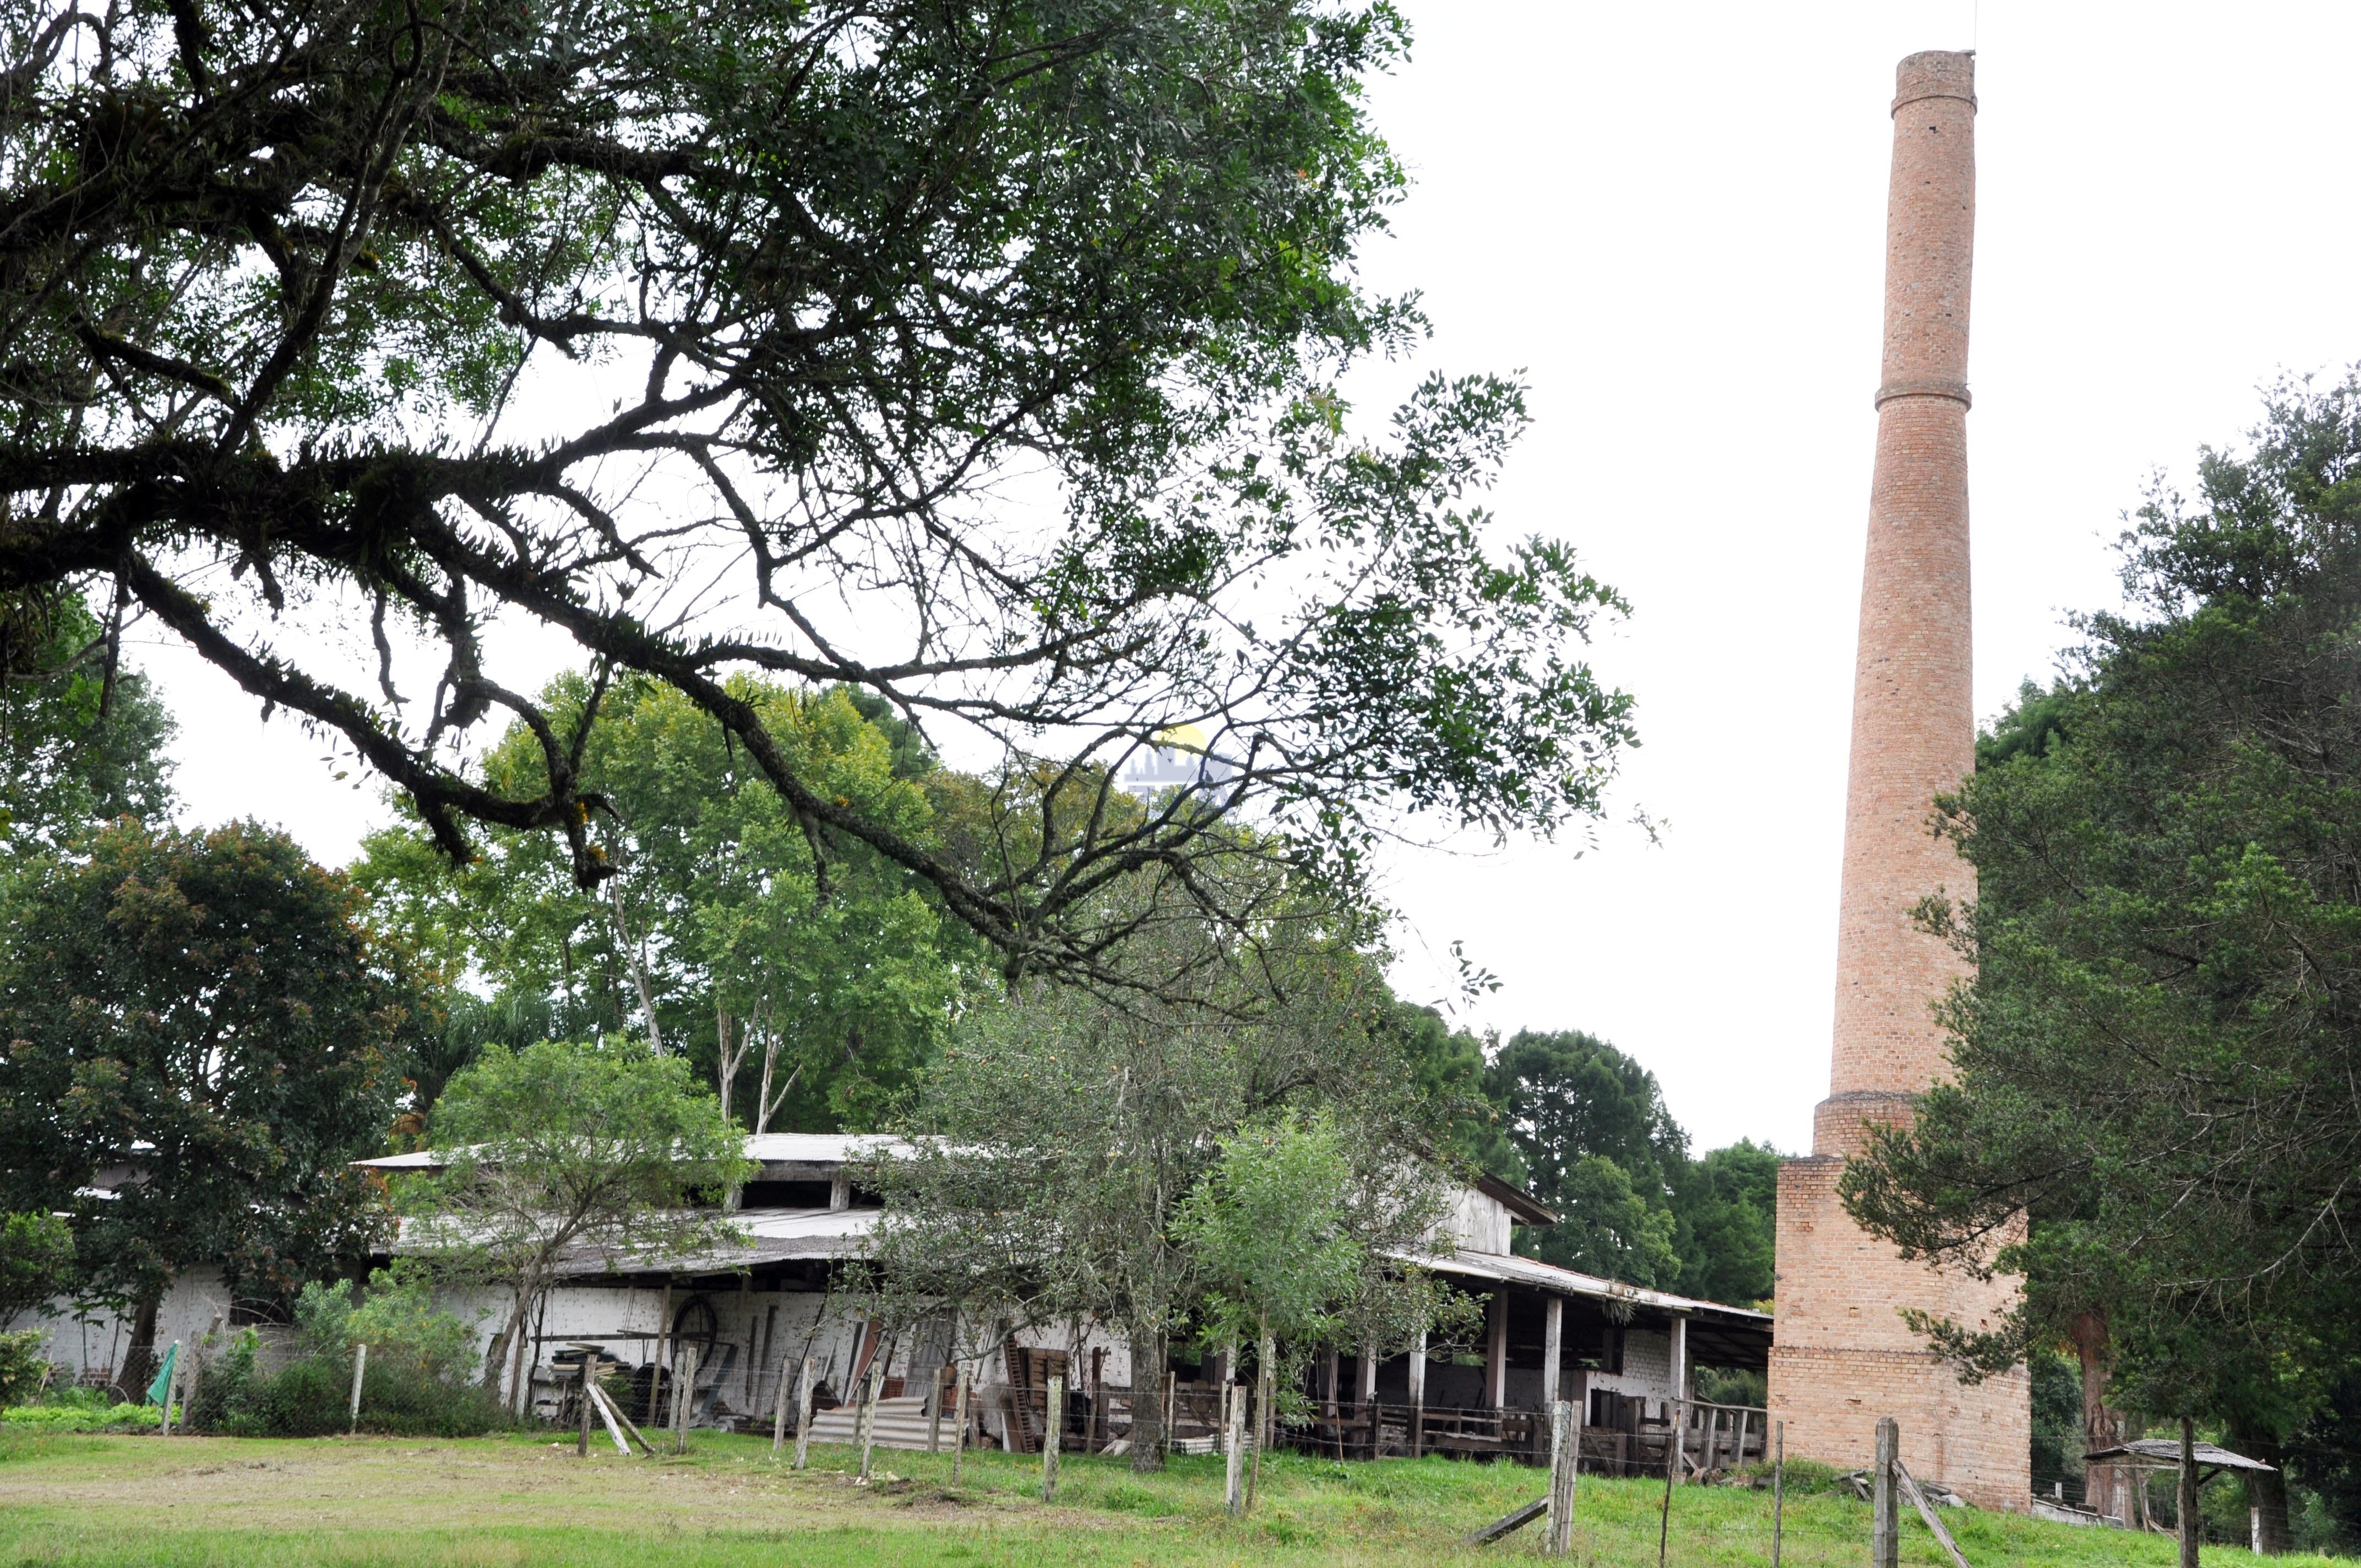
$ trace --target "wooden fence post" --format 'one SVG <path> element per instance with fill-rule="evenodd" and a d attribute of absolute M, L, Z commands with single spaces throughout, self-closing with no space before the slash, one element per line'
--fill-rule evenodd
<path fill-rule="evenodd" d="M 777 1454 L 784 1446 L 789 1395 L 786 1360 L 782 1360 L 774 1398 L 774 1432 L 773 1453 Z"/>
<path fill-rule="evenodd" d="M 1572 1519 L 1577 1475 L 1580 1428 L 1577 1411 L 1570 1401 L 1556 1400 L 1551 1408 L 1551 1475 L 1548 1497 L 1549 1507 L 1543 1551 L 1547 1556 L 1565 1556 L 1570 1548 Z"/>
<path fill-rule="evenodd" d="M 1225 1504 L 1227 1513 L 1234 1518 L 1242 1516 L 1245 1507 L 1243 1453 L 1245 1439 L 1246 1401 L 1238 1384 L 1225 1384 Z"/>
<path fill-rule="evenodd" d="M 2194 1455 L 2193 1420 L 2185 1416 L 2180 1420 L 2180 1445 L 2176 1509 L 2180 1568 L 2198 1568 L 2202 1529 L 2199 1493 L 2199 1478 Z"/>
<path fill-rule="evenodd" d="M 1045 1426 L 1043 1452 L 1042 1501 L 1050 1502 L 1054 1495 L 1063 1422 L 1065 1380 L 1062 1375 L 1053 1374 L 1048 1379 L 1045 1405 Z"/>
<path fill-rule="evenodd" d="M 596 1352 L 586 1350 L 578 1376 L 579 1388 L 577 1394 L 578 1410 L 577 1457 L 588 1458 L 589 1452 L 592 1414 L 592 1398 L 589 1387 Z"/>
<path fill-rule="evenodd" d="M 858 1420 L 861 1457 L 859 1483 L 866 1485 L 873 1476 L 873 1427 L 876 1405 L 881 1395 L 884 1371 L 884 1358 L 880 1356 L 873 1360 L 862 1395 Z"/>
<path fill-rule="evenodd" d="M 698 1354 L 695 1346 L 687 1346 L 681 1352 L 682 1371 L 676 1374 L 674 1384 L 672 1414 L 675 1435 L 674 1452 L 677 1454 L 685 1453 L 687 1446 L 687 1433 L 697 1369 Z"/>
<path fill-rule="evenodd" d="M 358 1412 L 360 1407 L 368 1347 L 363 1342 L 355 1345 L 355 1359 L 350 1391 L 348 1415 L 348 1435 L 357 1435 Z"/>
<path fill-rule="evenodd" d="M 969 1425 L 970 1381 L 968 1373 L 962 1368 L 956 1372 L 956 1388 L 953 1461 L 951 1480 L 954 1486 L 958 1485 L 961 1475 Z"/>
<path fill-rule="evenodd" d="M 1668 1437 L 1664 1488 L 1660 1513 L 1659 1568 L 1664 1568 L 1668 1546 L 1669 1509 L 1674 1484 L 1680 1464 L 1683 1438 L 1681 1425 L 1683 1412 L 1680 1401 L 1668 1398 L 1665 1402 L 1666 1424 Z"/>
<path fill-rule="evenodd" d="M 815 1396 L 812 1358 L 807 1354 L 803 1360 L 798 1375 L 797 1422 L 796 1444 L 792 1468 L 798 1471 L 807 1469 Z"/>
<path fill-rule="evenodd" d="M 948 1364 L 936 1369 L 928 1402 L 929 1415 L 928 1451 L 930 1454 L 939 1453 L 942 1420 L 946 1377 L 953 1369 Z"/>
<path fill-rule="evenodd" d="M 1893 1417 L 1881 1418 L 1876 1429 L 1872 1497 L 1872 1568 L 1898 1568 L 1898 1515 L 1895 1468 L 1898 1459 L 1898 1424 Z"/>
<path fill-rule="evenodd" d="M 1773 1466 L 1773 1539 L 1771 1568 L 1780 1568 L 1783 1541 L 1784 1481 L 1784 1420 L 1774 1423 L 1775 1442 Z"/>

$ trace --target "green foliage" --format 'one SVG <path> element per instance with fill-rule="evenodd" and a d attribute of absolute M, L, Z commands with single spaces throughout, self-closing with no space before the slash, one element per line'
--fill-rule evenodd
<path fill-rule="evenodd" d="M 255 1332 L 245 1329 L 203 1365 L 188 1406 L 188 1422 L 195 1430 L 242 1438 L 305 1438 L 333 1435 L 352 1429 L 350 1350 L 326 1354 L 317 1346 L 274 1373 L 260 1367 Z M 379 1361 L 375 1343 L 364 1369 L 358 1425 L 361 1431 L 392 1435 L 453 1437 L 481 1435 L 513 1424 L 498 1399 L 485 1390 L 433 1373 L 405 1355 Z"/>
<path fill-rule="evenodd" d="M 1378 1267 L 1386 1253 L 1415 1250 L 1445 1207 L 1441 1184 L 1404 1157 L 1415 1146 L 1420 1107 L 1408 1094 L 1393 1008 L 1374 961 L 1308 924 L 1275 923 L 1261 944 L 1228 946 L 1200 925 L 1156 924 L 1134 949 L 1205 988 L 1197 1004 L 1112 1000 L 1066 987 L 1038 986 L 1011 1003 L 972 1007 L 939 1061 L 925 1075 L 904 1124 L 914 1139 L 901 1155 L 873 1160 L 867 1179 L 886 1199 L 886 1217 L 871 1242 L 885 1315 L 939 1314 L 948 1303 L 985 1345 L 1008 1325 L 1096 1320 L 1127 1332 L 1135 1366 L 1159 1367 L 1172 1335 L 1237 1334 L 1264 1310 L 1341 1316 L 1352 1334 L 1397 1343 L 1434 1303 L 1414 1270 Z M 1246 1215 L 1269 1205 L 1265 1221 L 1314 1245 L 1308 1259 L 1262 1253 Z M 1284 1168 L 1315 1185 L 1290 1191 L 1277 1173 Z M 1354 1275 L 1349 1301 L 1334 1294 L 1344 1275 Z"/>
<path fill-rule="evenodd" d="M 38 1386 L 49 1366 L 44 1351 L 48 1332 L 37 1329 L 0 1332 L 0 1408 L 19 1403 Z"/>
<path fill-rule="evenodd" d="M 2361 1328 L 2357 1234 L 2361 1132 L 2345 1089 L 2361 1069 L 2361 380 L 2322 390 L 2290 383 L 2272 392 L 2249 451 L 2202 453 L 2193 500 L 2157 486 L 2124 541 L 2128 613 L 2089 616 L 2077 667 L 2048 694 L 2029 690 L 1957 797 L 1941 802 L 1943 828 L 1976 868 L 1980 896 L 1973 908 L 1930 906 L 1926 918 L 1976 959 L 1977 977 L 1948 1007 L 1959 1079 L 1925 1095 L 1912 1127 L 1883 1135 L 1844 1178 L 1852 1212 L 1916 1255 L 1981 1261 L 2016 1215 L 2030 1225 L 1997 1259 L 2028 1279 L 2023 1308 L 2003 1333 L 1928 1322 L 1936 1342 L 1975 1366 L 2005 1365 L 2088 1312 L 2111 1332 L 2114 1403 L 2158 1416 L 2218 1418 L 2243 1451 L 2264 1456 L 2324 1401 Z"/>
<path fill-rule="evenodd" d="M 1775 1283 L 1773 1261 L 1778 1153 L 1768 1146 L 1743 1140 L 1684 1163 L 1675 1175 L 1672 1201 L 1677 1225 L 1674 1245 L 1681 1261 L 1675 1288 L 1694 1298 L 1745 1305 L 1768 1299 Z"/>
<path fill-rule="evenodd" d="M 1192 1255 L 1205 1295 L 1198 1314 L 1203 1332 L 1214 1343 L 1257 1343 L 1268 1336 L 1304 1345 L 1334 1339 L 1367 1260 L 1367 1248 L 1350 1229 L 1353 1169 L 1334 1118 L 1283 1115 L 1249 1123 L 1218 1139 L 1219 1156 L 1187 1195 L 1171 1223 L 1172 1235 Z"/>
<path fill-rule="evenodd" d="M 37 1403 L 15 1404 L 0 1401 L 0 1429 L 11 1433 L 84 1433 L 149 1431 L 159 1427 L 163 1411 L 159 1406 L 138 1403 L 109 1403 L 105 1395 L 94 1389 L 69 1387 L 54 1390 Z"/>
<path fill-rule="evenodd" d="M 642 1252 L 690 1252 L 738 1239 L 740 1233 L 717 1205 L 722 1191 L 750 1173 L 741 1131 L 723 1117 L 715 1097 L 696 1084 L 680 1058 L 653 1058 L 642 1047 L 613 1038 L 595 1045 L 542 1041 L 519 1051 L 490 1046 L 444 1091 L 430 1131 L 444 1168 L 402 1182 L 396 1197 L 413 1220 L 403 1243 L 442 1276 L 471 1278 L 505 1288 L 511 1307 L 485 1373 L 489 1383 L 501 1374 L 500 1346 L 511 1354 L 511 1390 L 521 1400 L 525 1339 L 522 1329 L 562 1255 L 580 1249 L 620 1261 Z"/>
<path fill-rule="evenodd" d="M 68 1294 L 78 1281 L 74 1239 L 71 1228 L 55 1214 L 38 1212 L 9 1213 L 0 1220 L 0 1331 L 23 1315 L 48 1311 L 51 1302 Z"/>
<path fill-rule="evenodd" d="M 417 1080 L 423 1103 L 481 1042 L 631 1031 L 684 1055 L 721 1085 L 724 1105 L 758 1131 L 775 1119 L 803 1131 L 872 1126 L 936 1048 L 950 1014 L 966 938 L 948 935 L 924 883 L 864 845 L 790 809 L 719 722 L 673 689 L 639 678 L 599 691 L 581 677 L 564 677 L 542 700 L 571 729 L 594 704 L 601 717 L 575 765 L 609 806 L 593 833 L 601 862 L 615 872 L 594 894 L 578 889 L 563 848 L 539 833 L 493 832 L 479 862 L 455 873 L 415 828 L 375 834 L 354 873 L 384 915 L 452 975 L 479 975 L 499 989 L 495 1001 L 463 998 Z M 727 689 L 762 717 L 775 744 L 816 786 L 917 844 L 935 840 L 933 799 L 902 773 L 922 760 L 840 689 L 804 693 L 752 677 L 732 677 Z M 520 723 L 483 762 L 486 784 L 512 795 L 545 788 L 546 761 L 534 734 Z"/>
<path fill-rule="evenodd" d="M 418 992 L 401 955 L 368 928 L 356 891 L 313 863 L 288 837 L 247 823 L 200 833 L 123 822 L 93 837 L 80 858 L 42 860 L 24 870 L 0 913 L 0 1038 L 13 1043 L 0 1065 L 0 1199 L 9 1209 L 71 1212 L 82 1261 L 94 1286 L 125 1291 L 149 1311 L 167 1277 L 188 1266 L 218 1265 L 238 1295 L 277 1298 L 368 1245 L 383 1225 L 383 1205 L 348 1161 L 379 1152 L 398 1090 L 390 1067 L 417 1015 Z M 138 1172 L 104 1201 L 89 1196 L 96 1178 L 109 1169 Z"/>
<path fill-rule="evenodd" d="M 1503 1047 L 1486 1072 L 1486 1085 L 1521 1156 L 1533 1195 L 1562 1216 L 1558 1225 L 1518 1237 L 1519 1247 L 1546 1261 L 1590 1273 L 1710 1299 L 1747 1305 L 1771 1295 L 1777 1153 L 1746 1140 L 1692 1160 L 1686 1135 L 1671 1114 L 1653 1073 L 1609 1044 L 1585 1033 L 1521 1031 Z"/>
<path fill-rule="evenodd" d="M 368 1358 L 418 1377 L 456 1383 L 472 1376 L 478 1358 L 475 1325 L 439 1306 L 433 1277 L 416 1259 L 405 1258 L 372 1272 L 357 1303 L 351 1280 L 307 1283 L 296 1301 L 294 1316 L 308 1353 L 319 1358 L 340 1361 L 349 1357 L 355 1345 L 367 1344 Z"/>
<path fill-rule="evenodd" d="M 84 596 L 70 587 L 55 587 L 0 595 L 0 848 L 9 860 L 61 849 L 104 821 L 126 815 L 159 823 L 169 817 L 172 802 L 164 751 L 174 728 L 145 676 L 119 665 L 120 628 L 93 615 Z"/>
<path fill-rule="evenodd" d="M 1519 1242 L 1543 1259 L 1588 1274 L 1650 1287 L 1671 1287 L 1680 1274 L 1681 1257 L 1675 1246 L 1676 1221 L 1660 1194 L 1642 1196 L 1621 1168 L 1601 1155 L 1580 1155 L 1551 1184 L 1550 1206 L 1561 1216 L 1558 1223 L 1543 1231 L 1537 1239 L 1519 1236 Z"/>
<path fill-rule="evenodd" d="M 1425 378 L 1388 420 L 1356 419 L 1338 390 L 1358 360 L 1411 348 L 1424 326 L 1413 301 L 1371 297 L 1357 261 L 1404 181 L 1367 113 L 1367 82 L 1405 58 L 1406 27 L 1391 5 L 1345 0 L 1033 0 L 977 9 L 894 0 L 846 10 L 784 0 L 350 6 L 323 14 L 303 0 L 173 0 L 51 22 L 39 9 L 7 12 L 0 209 L 41 216 L 0 229 L 0 348 L 1 510 L 39 525 L 0 529 L 0 584 L 44 588 L 100 574 L 258 697 L 334 733 L 412 798 L 437 848 L 467 864 L 474 828 L 553 834 L 581 886 L 602 880 L 600 791 L 574 766 L 583 737 L 503 671 L 511 651 L 484 630 L 522 616 L 711 717 L 803 825 L 861 843 L 907 872 L 1015 973 L 1103 970 L 1105 880 L 1145 865 L 1186 870 L 1182 890 L 1235 887 L 1207 871 L 1243 852 L 1363 892 L 1363 857 L 1408 813 L 1539 831 L 1594 814 L 1632 730 L 1631 703 L 1582 661 L 1581 642 L 1624 603 L 1555 539 L 1502 540 L 1480 499 L 1527 418 L 1521 388 L 1499 377 Z M 979 800 L 984 855 L 942 854 L 811 772 L 720 673 L 749 668 L 816 687 L 845 682 L 907 721 L 961 729 L 960 751 L 1007 760 Z M 1122 762 L 1183 721 L 1219 747 L 1228 775 L 1150 815 L 1123 809 Z M 498 709 L 526 721 L 547 764 L 521 794 L 469 775 L 453 740 Z M 377 681 L 346 674 L 346 633 L 368 625 Z M 435 689 L 399 691 L 400 652 L 421 643 Z M 917 778 L 927 749 L 896 737 L 894 776 Z M 1251 810 L 1261 836 L 1208 831 Z"/>

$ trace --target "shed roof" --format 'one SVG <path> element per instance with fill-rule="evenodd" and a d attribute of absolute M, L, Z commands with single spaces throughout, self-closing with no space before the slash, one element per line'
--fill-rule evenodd
<path fill-rule="evenodd" d="M 2180 1444 L 2178 1439 L 2137 1439 L 2114 1447 L 2084 1453 L 2084 1463 L 2127 1459 L 2136 1462 L 2159 1463 L 2177 1468 L 2180 1460 Z M 2209 1442 L 2198 1442 L 2193 1444 L 2192 1455 L 2197 1465 L 2258 1472 L 2273 1472 L 2277 1467 L 2228 1451 Z"/>

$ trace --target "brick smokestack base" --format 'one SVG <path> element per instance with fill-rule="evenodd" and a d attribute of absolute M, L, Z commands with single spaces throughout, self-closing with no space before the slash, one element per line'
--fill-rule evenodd
<path fill-rule="evenodd" d="M 1866 1124 L 1906 1120 L 1912 1099 L 1949 1071 L 1947 1047 L 1932 1008 L 1966 972 L 1956 954 L 1916 927 L 1914 910 L 1929 894 L 1973 898 L 1973 873 L 1928 828 L 1934 797 L 1953 789 L 1973 764 L 1968 486 L 1965 421 L 1974 199 L 1973 56 L 1935 51 L 1908 56 L 1898 67 L 1888 226 L 1883 356 L 1876 402 L 1879 422 L 1858 642 L 1829 1096 L 1816 1111 L 1813 1157 L 1784 1164 L 1778 1191 L 1776 1292 L 1769 1402 L 1792 1453 L 1850 1468 L 1870 1462 L 1877 1420 L 1894 1416 L 1913 1474 L 1949 1485 L 1982 1507 L 2024 1508 L 2029 1491 L 2029 1380 L 2023 1371 L 1966 1386 L 1904 1323 L 1898 1310 L 1911 1306 L 1973 1326 L 1994 1325 L 2016 1296 L 2013 1279 L 1982 1281 L 1907 1263 L 1852 1223 L 1837 1201 L 1836 1183 Z"/>

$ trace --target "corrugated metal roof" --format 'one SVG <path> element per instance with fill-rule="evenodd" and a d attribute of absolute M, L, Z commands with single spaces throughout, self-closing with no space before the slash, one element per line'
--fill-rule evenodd
<path fill-rule="evenodd" d="M 1636 1306 L 1695 1316 L 1708 1316 L 1768 1326 L 1772 1315 L 1749 1309 L 1683 1297 L 1592 1276 L 1527 1257 L 1461 1251 L 1451 1255 L 1410 1258 L 1437 1271 L 1522 1285 L 1555 1294 L 1621 1301 Z"/>
<path fill-rule="evenodd" d="M 2085 1463 L 2121 1459 L 2162 1463 L 2177 1468 L 2180 1458 L 2180 1444 L 2177 1439 L 2137 1439 L 2116 1447 L 2087 1452 L 2081 1456 Z M 2229 1469 L 2262 1472 L 2275 1471 L 2276 1467 L 2202 1441 L 2194 1442 L 2192 1452 L 2195 1464 Z"/>

